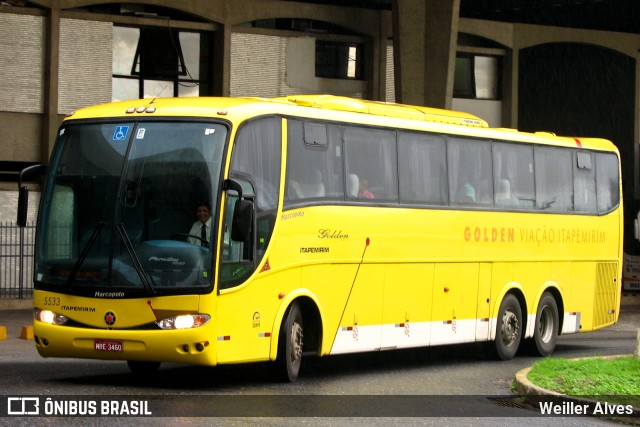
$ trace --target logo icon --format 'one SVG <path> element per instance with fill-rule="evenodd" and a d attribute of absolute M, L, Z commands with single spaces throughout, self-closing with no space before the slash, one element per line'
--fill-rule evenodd
<path fill-rule="evenodd" d="M 129 126 L 119 125 L 121 126 L 116 126 L 114 131 L 113 138 L 112 136 L 113 141 L 124 141 L 126 138 L 129 130 Z"/>
<path fill-rule="evenodd" d="M 40 411 L 39 406 L 39 397 L 8 397 L 7 402 L 7 415 L 39 415 Z"/>
<path fill-rule="evenodd" d="M 116 321 L 116 315 L 112 312 L 107 312 L 104 317 L 105 322 L 108 326 L 112 326 Z"/>

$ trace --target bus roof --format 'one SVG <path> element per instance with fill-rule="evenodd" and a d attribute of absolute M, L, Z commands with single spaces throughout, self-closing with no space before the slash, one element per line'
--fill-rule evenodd
<path fill-rule="evenodd" d="M 468 113 L 427 107 L 372 101 L 368 101 L 332 95 L 295 95 L 284 98 L 275 98 L 274 101 L 285 100 L 300 106 L 359 113 L 396 118 L 462 125 L 478 127 L 488 127 L 488 123 L 478 117 Z"/>
<path fill-rule="evenodd" d="M 478 127 L 488 127 L 487 122 L 472 114 L 435 108 L 363 100 L 333 95 L 296 95 L 287 97 L 271 98 L 213 98 L 209 97 L 191 98 L 166 98 L 116 102 L 84 108 L 68 115 L 73 118 L 109 117 L 126 116 L 127 114 L 155 112 L 158 107 L 162 106 L 164 114 L 169 115 L 182 115 L 186 114 L 185 108 L 189 109 L 188 115 L 201 115 L 210 116 L 212 111 L 217 112 L 251 104 L 285 105 L 318 108 L 328 110 L 366 114 L 394 118 L 453 124 Z"/>
<path fill-rule="evenodd" d="M 490 128 L 486 121 L 472 114 L 450 110 L 411 105 L 362 100 L 353 98 L 331 95 L 291 95 L 291 96 L 271 98 L 249 97 L 196 97 L 144 99 L 113 102 L 80 109 L 68 115 L 65 120 L 136 116 L 144 115 L 149 116 L 156 114 L 166 117 L 176 116 L 183 117 L 232 117 L 235 111 L 243 117 L 266 114 L 294 114 L 315 115 L 310 110 L 306 114 L 303 110 L 293 111 L 298 108 L 363 114 L 369 116 L 383 116 L 390 119 L 407 120 L 414 123 L 429 123 L 477 128 L 479 133 L 459 130 L 455 133 L 499 139 L 517 139 L 522 142 L 533 142 L 590 148 L 609 150 L 615 150 L 613 144 L 605 139 L 562 137 L 549 132 L 521 132 L 515 129 Z"/>

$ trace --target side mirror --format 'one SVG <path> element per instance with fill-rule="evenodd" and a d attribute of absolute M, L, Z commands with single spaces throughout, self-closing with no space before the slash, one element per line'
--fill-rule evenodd
<path fill-rule="evenodd" d="M 18 198 L 17 217 L 16 223 L 20 227 L 25 227 L 27 222 L 28 203 L 29 191 L 25 185 L 19 188 Z"/>
<path fill-rule="evenodd" d="M 39 164 L 37 165 L 29 166 L 21 171 L 18 177 L 18 184 L 19 190 L 18 201 L 17 218 L 16 222 L 19 227 L 25 227 L 27 222 L 28 203 L 29 191 L 27 187 L 22 185 L 23 182 L 35 176 L 42 176 L 46 171 L 46 165 Z"/>
<path fill-rule="evenodd" d="M 255 196 L 254 188 L 249 179 L 242 178 L 230 179 L 225 180 L 223 187 L 224 191 L 232 191 L 236 192 L 238 198 L 235 203 L 232 220 L 231 229 L 231 239 L 238 242 L 249 242 L 251 238 L 251 234 L 253 230 L 254 212 L 254 204 L 252 200 Z"/>
<path fill-rule="evenodd" d="M 232 222 L 231 239 L 240 242 L 246 242 L 250 239 L 253 225 L 253 204 L 250 200 L 238 199 L 235 204 L 235 207 Z"/>

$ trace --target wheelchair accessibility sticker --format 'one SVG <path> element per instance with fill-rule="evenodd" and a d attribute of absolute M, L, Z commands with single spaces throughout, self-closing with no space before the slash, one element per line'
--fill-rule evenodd
<path fill-rule="evenodd" d="M 113 138 L 114 141 L 122 141 L 126 140 L 128 134 L 129 128 L 129 126 L 126 126 L 122 125 L 120 126 L 116 126 L 114 131 Z"/>

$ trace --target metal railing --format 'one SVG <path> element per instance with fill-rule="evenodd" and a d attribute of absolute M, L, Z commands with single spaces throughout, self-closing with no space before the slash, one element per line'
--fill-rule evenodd
<path fill-rule="evenodd" d="M 15 222 L 0 222 L 0 298 L 19 298 L 17 299 L 29 298 L 33 296 L 33 276 L 35 233 L 35 222 L 29 222 L 25 228 L 18 227 Z"/>

